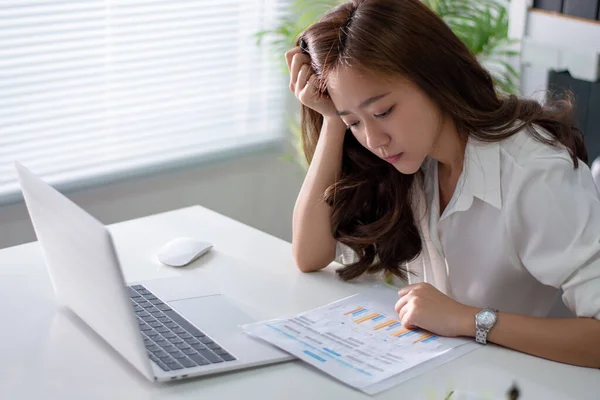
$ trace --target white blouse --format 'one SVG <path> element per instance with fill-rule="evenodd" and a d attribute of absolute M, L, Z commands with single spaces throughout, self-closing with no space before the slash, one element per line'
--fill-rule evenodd
<path fill-rule="evenodd" d="M 546 145 L 534 139 L 528 132 L 522 131 L 500 142 L 486 143 L 471 139 L 467 143 L 463 169 L 452 198 L 441 217 L 439 211 L 439 191 L 436 162 L 428 158 L 422 167 L 425 174 L 424 189 L 413 208 L 416 216 L 423 216 L 419 221 L 424 251 L 406 266 L 409 271 L 409 283 L 427 282 L 461 303 L 478 307 L 492 307 L 504 312 L 547 317 L 559 295 L 575 316 L 600 318 L 600 197 L 589 169 L 582 161 L 576 170 L 567 151 Z M 356 254 L 348 247 L 338 242 L 336 256 L 337 262 L 348 263 L 356 261 Z"/>

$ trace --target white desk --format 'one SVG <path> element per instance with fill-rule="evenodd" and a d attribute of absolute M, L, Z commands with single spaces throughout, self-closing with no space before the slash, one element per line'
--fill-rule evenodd
<path fill-rule="evenodd" d="M 369 397 L 344 385 L 297 361 L 183 382 L 155 385 L 147 381 L 68 312 L 56 305 L 51 286 L 37 242 L 0 250 L 0 399 L 128 399 L 196 399 L 364 399 Z M 202 277 L 207 285 L 217 286 L 244 310 L 257 319 L 272 318 L 306 310 L 354 293 L 372 283 L 367 280 L 354 284 L 344 283 L 336 278 L 333 266 L 319 273 L 301 274 L 293 264 L 290 244 L 201 207 L 193 207 L 117 224 L 111 227 L 127 281 L 172 277 L 182 274 Z M 516 379 L 522 391 L 522 399 L 600 399 L 600 371 L 570 366 L 539 359 L 489 345 L 378 395 L 378 399 L 441 399 L 448 388 L 500 394 Z M 212 252 L 184 270 L 163 267 L 154 260 L 155 249 L 175 236 L 192 236 L 212 241 L 215 246 Z"/>

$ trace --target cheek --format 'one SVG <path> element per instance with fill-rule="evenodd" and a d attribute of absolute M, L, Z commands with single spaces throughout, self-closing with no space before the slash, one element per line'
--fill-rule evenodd
<path fill-rule="evenodd" d="M 420 123 L 420 116 L 416 115 L 412 107 L 398 110 L 385 120 L 386 131 L 390 133 L 394 142 L 401 146 L 409 145 L 410 146 L 420 135 L 421 128 L 419 127 Z"/>
<path fill-rule="evenodd" d="M 394 133 L 394 140 L 412 147 L 414 146 L 418 147 L 427 145 L 435 136 L 439 125 L 439 114 L 436 108 L 426 102 L 420 102 L 416 101 L 397 112 L 390 121 L 390 131 Z"/>
<path fill-rule="evenodd" d="M 358 130 L 358 132 L 354 130 L 353 132 L 351 129 L 352 134 L 355 138 L 361 145 L 367 149 L 369 149 L 367 145 L 365 136 L 360 132 Z"/>

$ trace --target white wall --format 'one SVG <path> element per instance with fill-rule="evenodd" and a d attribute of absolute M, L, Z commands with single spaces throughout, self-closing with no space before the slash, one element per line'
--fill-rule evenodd
<path fill-rule="evenodd" d="M 220 162 L 155 176 L 130 180 L 69 194 L 70 198 L 105 224 L 126 220 L 196 204 L 204 206 L 285 240 L 291 241 L 291 222 L 293 207 L 304 177 L 304 171 L 297 165 L 280 159 L 280 155 L 272 150 L 261 154 L 225 160 Z M 35 240 L 33 229 L 23 203 L 0 207 L 0 248 L 11 246 Z"/>

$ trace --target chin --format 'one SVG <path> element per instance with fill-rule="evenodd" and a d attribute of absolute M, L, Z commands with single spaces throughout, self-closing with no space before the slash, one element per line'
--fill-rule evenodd
<path fill-rule="evenodd" d="M 394 165 L 397 170 L 403 174 L 407 175 L 411 175 L 417 173 L 421 167 L 422 163 L 408 162 L 398 162 L 398 163 Z"/>

